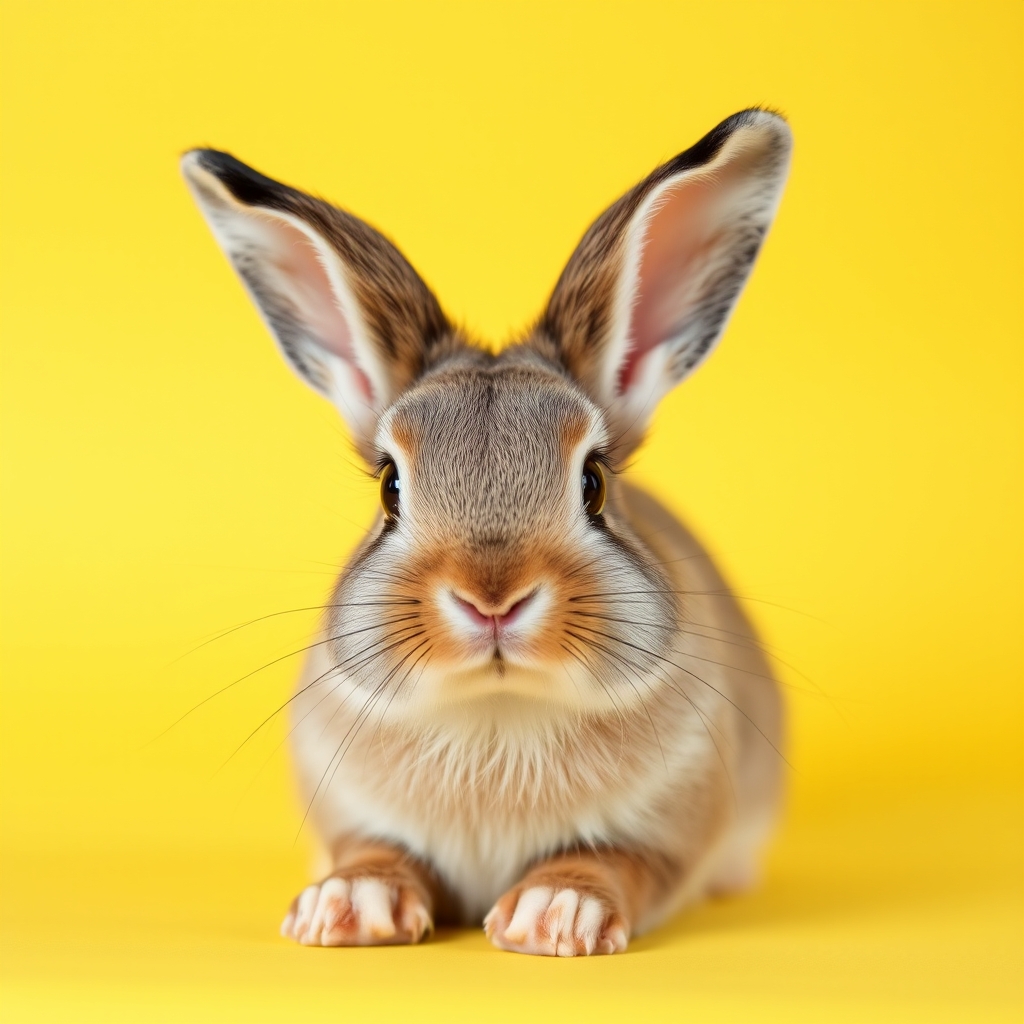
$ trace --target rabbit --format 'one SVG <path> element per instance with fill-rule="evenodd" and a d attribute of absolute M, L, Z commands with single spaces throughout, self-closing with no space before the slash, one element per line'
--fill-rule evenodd
<path fill-rule="evenodd" d="M 732 116 L 620 197 L 586 230 L 533 329 L 497 352 L 475 344 L 447 318 L 434 295 L 394 245 L 356 216 L 257 173 L 226 153 L 197 148 L 182 157 L 183 173 L 197 204 L 294 372 L 339 408 L 358 451 L 380 479 L 380 513 L 340 575 L 292 701 L 291 751 L 302 797 L 331 862 L 325 877 L 295 898 L 281 933 L 305 945 L 415 944 L 440 924 L 476 924 L 500 950 L 563 956 L 620 953 L 630 940 L 703 896 L 749 887 L 782 798 L 783 714 L 779 691 L 754 630 L 708 555 L 672 513 L 621 475 L 660 398 L 703 363 L 720 337 L 777 209 L 789 165 L 792 133 L 781 115 L 752 108 Z"/>

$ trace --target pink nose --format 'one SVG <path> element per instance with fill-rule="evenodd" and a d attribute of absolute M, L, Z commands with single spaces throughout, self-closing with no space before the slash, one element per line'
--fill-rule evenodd
<path fill-rule="evenodd" d="M 478 625 L 492 628 L 496 630 L 512 625 L 526 606 L 531 602 L 536 592 L 534 591 L 508 605 L 501 607 L 494 606 L 466 599 L 453 592 L 453 597 L 466 614 Z"/>

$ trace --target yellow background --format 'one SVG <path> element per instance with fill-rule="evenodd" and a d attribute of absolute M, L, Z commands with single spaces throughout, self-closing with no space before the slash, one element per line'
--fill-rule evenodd
<path fill-rule="evenodd" d="M 283 2 L 67 3 L 3 0 L 0 29 L 2 316 L 2 1020 L 122 1020 L 1017 1020 L 1022 1012 L 1021 856 L 1022 618 L 1022 4 L 1013 2 L 401 4 Z M 236 746 L 286 695 L 298 665 L 287 659 L 229 690 L 153 741 L 181 713 L 233 679 L 302 645 L 316 623 L 313 611 L 266 620 L 175 660 L 218 630 L 271 612 L 317 605 L 375 506 L 337 417 L 287 371 L 178 179 L 177 153 L 196 144 L 227 149 L 269 174 L 334 199 L 394 237 L 458 320 L 499 341 L 535 316 L 585 225 L 625 188 L 736 110 L 759 102 L 787 112 L 797 139 L 792 176 L 776 225 L 722 346 L 703 371 L 665 401 L 635 471 L 706 538 L 782 659 L 792 721 L 789 809 L 757 894 L 704 907 L 633 945 L 625 957 L 561 963 L 496 953 L 476 933 L 449 933 L 418 949 L 327 951 L 296 949 L 275 938 L 279 916 L 306 876 L 309 847 L 291 792 L 277 719 L 219 771 Z"/>

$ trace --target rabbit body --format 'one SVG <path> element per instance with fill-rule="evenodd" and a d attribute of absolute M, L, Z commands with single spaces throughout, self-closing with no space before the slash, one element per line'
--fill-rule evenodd
<path fill-rule="evenodd" d="M 748 885 L 779 801 L 782 718 L 778 692 L 754 632 L 705 551 L 670 513 L 621 477 L 658 400 L 702 363 L 717 342 L 772 220 L 788 167 L 791 134 L 781 117 L 753 109 L 736 114 L 620 198 L 585 233 L 534 328 L 498 355 L 477 346 L 447 319 L 430 290 L 392 244 L 354 216 L 259 174 L 226 154 L 197 149 L 182 162 L 192 192 L 292 368 L 341 410 L 358 450 L 381 477 L 381 513 L 342 572 L 293 701 L 292 750 L 304 801 L 330 856 L 330 871 L 296 898 L 282 928 L 285 935 L 307 944 L 342 945 L 417 941 L 438 922 L 482 922 L 495 945 L 518 952 L 566 955 L 621 952 L 631 936 L 704 893 Z"/>
<path fill-rule="evenodd" d="M 781 708 L 777 688 L 748 621 L 705 551 L 671 514 L 644 492 L 624 484 L 620 501 L 622 514 L 685 600 L 685 622 L 666 656 L 678 664 L 661 670 L 679 691 L 649 696 L 643 704 L 585 720 L 572 708 L 553 710 L 533 698 L 481 697 L 481 708 L 442 707 L 429 716 L 393 721 L 381 707 L 370 713 L 361 729 L 357 720 L 365 699 L 341 685 L 324 701 L 315 680 L 331 678 L 331 654 L 317 647 L 299 680 L 292 748 L 304 804 L 312 805 L 318 834 L 330 848 L 353 834 L 389 838 L 435 869 L 447 890 L 449 918 L 475 924 L 538 858 L 583 842 L 598 847 L 623 845 L 662 852 L 686 865 L 664 896 L 632 930 L 642 932 L 704 893 L 742 890 L 756 878 L 756 857 L 774 819 L 781 790 Z M 333 780 L 326 788 L 323 774 L 337 765 Z"/>

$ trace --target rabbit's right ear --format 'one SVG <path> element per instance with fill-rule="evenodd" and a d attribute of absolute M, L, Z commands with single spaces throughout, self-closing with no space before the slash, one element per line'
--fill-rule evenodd
<path fill-rule="evenodd" d="M 346 420 L 363 455 L 371 460 L 374 428 L 381 413 L 423 369 L 432 348 L 452 332 L 435 297 L 397 249 L 369 225 L 343 211 L 264 176 L 222 152 L 194 149 L 182 158 L 182 170 L 194 198 L 291 366 L 305 381 L 336 404 Z"/>

